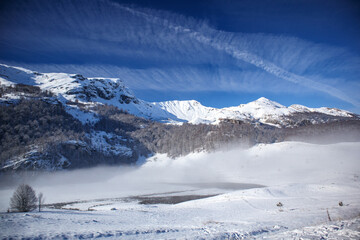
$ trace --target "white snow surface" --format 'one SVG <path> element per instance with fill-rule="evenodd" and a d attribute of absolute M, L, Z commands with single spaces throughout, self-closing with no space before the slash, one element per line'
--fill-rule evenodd
<path fill-rule="evenodd" d="M 293 105 L 289 107 L 284 106 L 278 103 L 262 97 L 249 103 L 233 107 L 229 107 L 220 109 L 203 106 L 199 102 L 194 100 L 186 101 L 177 101 L 155 102 L 154 105 L 172 114 L 178 118 L 194 124 L 203 123 L 209 123 L 216 124 L 222 119 L 231 119 L 255 121 L 267 124 L 271 124 L 277 126 L 281 126 L 285 124 L 282 117 L 297 113 L 303 113 L 316 112 L 334 116 L 348 117 L 352 117 L 350 112 L 338 109 L 321 107 L 323 108 L 310 108 L 300 105 Z"/>
<path fill-rule="evenodd" d="M 127 147 L 123 144 L 115 143 L 111 143 L 115 140 L 119 140 L 123 142 L 123 143 L 127 141 L 126 139 L 123 139 L 117 135 L 109 133 L 107 133 L 103 131 L 92 131 L 90 136 L 89 137 L 91 140 L 91 146 L 95 149 L 100 152 L 102 152 L 106 155 L 121 155 L 131 157 L 133 153 L 131 149 Z"/>
<path fill-rule="evenodd" d="M 315 112 L 322 113 L 334 116 L 349 117 L 353 117 L 352 113 L 340 109 L 321 107 L 323 108 L 310 108 L 300 105 L 293 105 L 287 107 L 263 97 L 249 103 L 237 106 L 218 109 L 218 108 L 207 107 L 194 100 L 185 101 L 147 102 L 137 98 L 134 95 L 124 84 L 120 79 L 110 78 L 86 78 L 80 75 L 63 73 L 39 73 L 26 69 L 0 64 L 0 84 L 8 85 L 21 83 L 23 84 L 39 86 L 42 90 L 48 90 L 56 94 L 59 100 L 65 104 L 77 101 L 86 106 L 82 109 L 73 104 L 66 106 L 67 111 L 75 117 L 84 123 L 92 123 L 98 120 L 91 112 L 91 107 L 95 104 L 105 104 L 112 105 L 138 116 L 169 123 L 174 124 L 185 122 L 196 124 L 202 123 L 209 124 L 217 124 L 223 119 L 233 119 L 259 122 L 274 125 L 280 127 L 287 124 L 283 117 L 299 112 L 304 113 Z M 17 98 L 16 96 L 7 95 L 2 101 L 8 101 L 10 97 Z"/>
<path fill-rule="evenodd" d="M 86 78 L 80 75 L 63 73 L 39 73 L 21 68 L 0 64 L 0 84 L 8 85 L 19 84 L 24 84 L 37 86 L 44 90 L 48 90 L 57 95 L 59 100 L 65 105 L 68 104 L 66 110 L 72 115 L 84 123 L 97 121 L 91 111 L 91 107 L 95 104 L 106 104 L 115 106 L 132 114 L 142 117 L 158 120 L 162 120 L 166 117 L 172 116 L 159 109 L 154 109 L 153 105 L 145 101 L 136 98 L 133 94 L 124 84 L 120 79 L 112 78 Z M 80 109 L 76 105 L 67 103 L 76 101 L 85 105 L 85 109 Z"/>
<path fill-rule="evenodd" d="M 97 238 L 122 239 L 360 239 L 360 216 L 360 142 L 352 142 L 323 145 L 294 142 L 284 142 L 269 145 L 263 144 L 247 149 L 235 149 L 210 153 L 198 153 L 172 160 L 164 155 L 156 155 L 150 158 L 142 166 L 129 168 L 98 168 L 40 175 L 27 178 L 26 182 L 30 183 L 38 192 L 43 192 L 48 204 L 63 202 L 62 209 L 45 208 L 43 212 L 19 213 L 0 213 L 0 238 L 63 239 Z M 152 197 L 167 197 L 185 195 L 205 195 L 207 194 L 216 196 L 174 204 L 159 204 L 143 205 L 133 196 Z M 6 211 L 14 187 L 3 182 L 0 192 L 0 210 Z M 265 185 L 247 189 L 241 183 Z M 282 206 L 276 206 L 281 201 Z M 340 200 L 344 206 L 339 205 Z"/>

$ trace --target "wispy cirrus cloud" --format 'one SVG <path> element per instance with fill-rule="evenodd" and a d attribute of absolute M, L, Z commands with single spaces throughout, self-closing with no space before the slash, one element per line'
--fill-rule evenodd
<path fill-rule="evenodd" d="M 188 91 L 212 91 L 216 90 L 246 92 L 266 91 L 271 92 L 319 92 L 360 107 L 360 96 L 355 93 L 360 91 L 358 83 L 360 76 L 360 58 L 344 49 L 310 42 L 293 37 L 261 34 L 232 33 L 216 30 L 203 21 L 168 12 L 123 5 L 108 0 L 92 1 L 70 1 L 64 0 L 55 2 L 35 0 L 30 3 L 19 1 L 4 7 L 0 19 L 0 47 L 1 51 L 0 58 L 6 63 L 23 66 L 40 71 L 78 72 L 90 76 L 120 77 L 133 89 L 145 89 Z"/>
<path fill-rule="evenodd" d="M 201 43 L 212 47 L 217 50 L 225 52 L 235 58 L 255 66 L 281 79 L 319 91 L 324 92 L 342 100 L 350 103 L 356 106 L 360 106 L 360 102 L 337 88 L 322 82 L 318 82 L 310 78 L 289 71 L 273 62 L 260 57 L 260 56 L 251 52 L 252 48 L 243 48 L 239 47 L 235 44 L 231 43 L 222 32 L 217 33 L 212 31 L 210 33 L 205 33 L 174 24 L 155 16 L 136 10 L 126 7 L 118 6 L 136 15 L 142 17 L 155 24 L 162 24 L 175 32 L 187 34 L 191 38 Z M 322 56 L 318 60 L 322 61 L 323 57 Z"/>

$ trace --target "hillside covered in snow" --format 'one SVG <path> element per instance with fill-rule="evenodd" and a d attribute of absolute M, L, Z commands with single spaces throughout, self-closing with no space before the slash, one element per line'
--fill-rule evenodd
<path fill-rule="evenodd" d="M 214 153 L 196 153 L 174 160 L 162 154 L 158 154 L 148 159 L 146 163 L 136 168 L 101 167 L 89 169 L 51 173 L 43 173 L 37 176 L 23 176 L 25 180 L 39 192 L 43 192 L 46 197 L 46 205 L 42 212 L 18 213 L 6 213 L 15 182 L 9 181 L 6 187 L 0 187 L 0 237 L 7 239 L 95 239 L 272 239 L 359 239 L 360 186 L 358 157 L 360 153 L 359 143 L 342 143 L 321 145 L 296 142 L 284 142 L 272 144 L 260 144 L 248 149 L 233 149 L 229 151 L 218 151 Z"/>
<path fill-rule="evenodd" d="M 292 126 L 292 119 L 296 119 L 297 116 L 303 114 L 316 114 L 320 115 L 322 114 L 326 115 L 322 118 L 312 119 L 312 123 L 326 122 L 329 117 L 326 118 L 326 116 L 341 117 L 355 117 L 356 115 L 347 111 L 331 108 L 321 107 L 323 108 L 310 108 L 300 105 L 291 105 L 290 107 L 286 107 L 278 103 L 262 97 L 254 101 L 246 104 L 242 104 L 238 106 L 219 109 L 204 106 L 200 103 L 194 100 L 188 101 L 172 101 L 153 103 L 156 106 L 172 114 L 178 118 L 194 124 L 205 123 L 218 123 L 225 119 L 231 119 L 244 121 L 257 122 L 272 125 L 279 127 Z"/>
<path fill-rule="evenodd" d="M 40 73 L 17 67 L 11 67 L 0 63 L 0 85 L 9 86 L 16 84 L 21 84 L 39 87 L 43 91 L 48 91 L 54 94 L 61 102 L 66 104 L 70 113 L 84 123 L 88 122 L 97 121 L 91 114 L 84 114 L 75 107 L 72 107 L 70 103 L 76 102 L 85 105 L 87 109 L 97 104 L 104 104 L 111 105 L 137 116 L 153 120 L 165 122 L 188 122 L 193 124 L 206 123 L 218 123 L 222 120 L 227 119 L 233 119 L 245 121 L 258 122 L 273 125 L 280 127 L 287 126 L 291 126 L 291 119 L 300 114 L 309 114 L 314 113 L 327 115 L 320 118 L 311 119 L 313 124 L 326 121 L 330 118 L 325 116 L 356 118 L 358 115 L 343 110 L 323 107 L 321 108 L 310 108 L 300 105 L 293 105 L 287 107 L 263 97 L 246 104 L 241 104 L 238 106 L 219 109 L 204 106 L 197 101 L 193 100 L 185 101 L 147 102 L 137 98 L 124 84 L 120 79 L 92 78 L 85 78 L 84 76 L 76 74 L 54 73 Z M 1 99 L 3 101 L 18 97 L 10 94 L 4 94 Z"/>
<path fill-rule="evenodd" d="M 56 170 L 86 167 L 102 164 L 135 164 L 140 160 L 157 153 L 163 153 L 173 157 L 184 156 L 192 152 L 212 151 L 237 144 L 242 147 L 248 147 L 261 143 L 273 143 L 289 140 L 320 141 L 323 136 L 330 142 L 349 141 L 358 141 L 360 137 L 360 119 L 358 115 L 343 110 L 328 108 L 310 108 L 298 105 L 293 105 L 288 107 L 264 98 L 234 107 L 218 109 L 204 106 L 196 101 L 173 101 L 150 103 L 137 98 L 119 79 L 89 78 L 76 74 L 54 73 L 40 73 L 25 69 L 0 64 L 0 139 L 1 143 L 0 166 L 1 171 L 28 170 Z"/>

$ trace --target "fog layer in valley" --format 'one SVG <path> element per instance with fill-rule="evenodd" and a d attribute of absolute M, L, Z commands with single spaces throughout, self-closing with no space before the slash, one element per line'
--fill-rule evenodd
<path fill-rule="evenodd" d="M 236 148 L 210 153 L 194 153 L 187 156 L 174 159 L 169 158 L 165 155 L 156 155 L 148 159 L 144 164 L 131 167 L 99 167 L 90 169 L 33 174 L 19 174 L 14 177 L 2 177 L 0 193 L 0 210 L 5 212 L 9 205 L 9 200 L 17 184 L 25 182 L 31 185 L 38 192 L 43 192 L 47 203 L 122 197 L 165 192 L 182 191 L 192 190 L 204 193 L 219 193 L 233 191 L 242 187 L 236 183 L 257 184 L 267 186 L 274 186 L 294 184 L 339 184 L 354 185 L 358 184 L 360 172 L 359 158 L 360 154 L 360 142 L 341 143 L 324 145 L 295 142 L 284 142 L 269 145 L 261 144 L 245 150 Z"/>

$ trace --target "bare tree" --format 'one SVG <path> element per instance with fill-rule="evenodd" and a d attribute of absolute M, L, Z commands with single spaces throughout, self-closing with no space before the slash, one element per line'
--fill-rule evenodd
<path fill-rule="evenodd" d="M 41 207 L 42 207 L 45 201 L 45 199 L 43 195 L 44 194 L 40 192 L 38 195 L 38 205 L 39 213 L 41 211 Z"/>
<path fill-rule="evenodd" d="M 20 212 L 27 212 L 31 211 L 35 209 L 37 205 L 37 198 L 35 192 L 32 187 L 26 184 L 20 184 L 14 193 L 10 201 L 10 206 L 11 208 Z"/>

